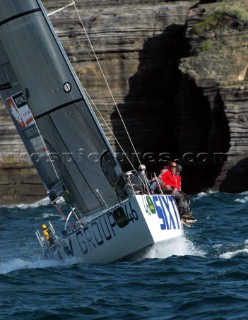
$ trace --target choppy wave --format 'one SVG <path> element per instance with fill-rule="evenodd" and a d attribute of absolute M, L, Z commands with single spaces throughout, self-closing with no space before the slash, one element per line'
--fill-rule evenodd
<path fill-rule="evenodd" d="M 209 191 L 201 192 L 197 194 L 192 198 L 195 200 L 199 200 L 212 194 L 214 194 L 218 193 L 217 191 L 207 190 Z"/>
<path fill-rule="evenodd" d="M 242 249 L 234 251 L 224 253 L 220 255 L 220 258 L 229 259 L 230 259 L 240 254 L 248 254 L 248 248 L 243 248 L 245 249 Z"/>
<path fill-rule="evenodd" d="M 147 319 L 167 320 L 188 319 L 196 320 L 228 319 L 247 319 L 247 282 L 248 278 L 247 265 L 248 251 L 247 228 L 247 199 L 248 193 L 230 194 L 207 192 L 192 197 L 192 210 L 198 222 L 185 230 L 185 236 L 177 239 L 171 243 L 155 244 L 147 254 L 136 261 L 121 262 L 104 265 L 88 265 L 76 259 L 71 259 L 66 261 L 48 260 L 43 259 L 39 243 L 35 240 L 34 230 L 39 227 L 41 218 L 50 217 L 53 224 L 57 222 L 56 209 L 43 202 L 21 208 L 17 207 L 1 210 L 0 221 L 1 238 L 0 243 L 0 276 L 3 281 L 0 282 L 0 320 L 37 320 L 58 318 L 62 320 L 73 319 Z"/>
<path fill-rule="evenodd" d="M 64 261 L 58 260 L 38 259 L 33 261 L 31 260 L 27 260 L 20 258 L 15 258 L 5 262 L 0 262 L 0 274 L 6 274 L 10 273 L 14 271 L 25 269 L 41 269 L 53 267 L 63 266 L 67 266 L 72 265 L 84 262 L 80 259 L 76 258 L 71 258 Z"/>
<path fill-rule="evenodd" d="M 24 260 L 20 258 L 15 258 L 15 259 L 0 263 L 0 274 L 6 274 L 17 270 L 24 269 L 32 269 L 53 267 L 56 266 L 61 265 L 61 262 L 59 261 L 46 260 L 28 261 Z"/>
<path fill-rule="evenodd" d="M 247 203 L 248 201 L 248 191 L 244 192 L 243 192 L 237 195 L 237 199 L 233 200 L 236 202 L 241 203 Z"/>
<path fill-rule="evenodd" d="M 8 208 L 12 209 L 16 208 L 25 210 L 28 209 L 37 208 L 41 208 L 46 206 L 50 204 L 51 202 L 49 198 L 47 197 L 44 198 L 33 203 L 27 204 L 22 204 L 24 203 L 9 205 L 4 205 L 0 206 L 0 208 Z M 59 204 L 65 203 L 64 202 L 64 200 L 62 199 L 60 199 L 56 202 Z"/>
<path fill-rule="evenodd" d="M 31 208 L 37 208 L 45 206 L 47 206 L 49 203 L 50 202 L 48 197 L 46 197 L 36 202 L 29 204 L 22 204 L 24 203 L 19 204 L 9 205 L 4 205 L 0 207 L 3 208 L 8 208 L 12 209 L 16 208 L 25 210 Z"/>
<path fill-rule="evenodd" d="M 225 259 L 230 259 L 237 256 L 237 255 L 248 254 L 248 240 L 245 240 L 244 244 L 238 245 L 233 246 L 231 249 L 219 255 L 221 256 L 218 257 Z"/>

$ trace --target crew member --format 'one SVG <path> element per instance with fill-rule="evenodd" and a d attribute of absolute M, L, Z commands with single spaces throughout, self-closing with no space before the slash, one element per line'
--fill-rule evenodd
<path fill-rule="evenodd" d="M 150 185 L 149 181 L 147 177 L 146 170 L 146 166 L 142 164 L 140 164 L 138 168 L 138 176 L 140 180 L 140 181 L 142 184 L 142 193 L 146 193 L 148 192 L 149 194 L 150 190 Z"/>
<path fill-rule="evenodd" d="M 171 194 L 174 198 L 176 201 L 178 208 L 180 216 L 183 219 L 191 220 L 195 220 L 192 215 L 191 210 L 189 206 L 189 199 L 187 195 L 183 192 L 181 190 L 181 176 L 180 174 L 181 168 L 175 161 L 171 161 L 167 167 L 163 170 L 162 171 L 159 177 L 159 180 L 162 191 L 166 194 Z"/>
<path fill-rule="evenodd" d="M 54 242 L 53 238 L 52 238 L 48 229 L 46 225 L 44 224 L 42 224 L 42 228 L 45 239 L 52 245 Z"/>

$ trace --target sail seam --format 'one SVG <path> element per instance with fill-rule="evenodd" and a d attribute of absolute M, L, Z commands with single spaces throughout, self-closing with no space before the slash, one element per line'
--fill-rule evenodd
<path fill-rule="evenodd" d="M 69 106 L 69 105 L 77 103 L 81 101 L 84 101 L 83 98 L 79 98 L 81 99 L 77 99 L 64 104 L 56 107 L 50 110 L 39 115 L 34 117 L 35 120 L 39 119 L 54 112 L 64 108 L 65 107 Z"/>
<path fill-rule="evenodd" d="M 36 12 L 41 11 L 40 8 L 38 8 L 36 9 L 31 10 L 18 14 L 13 16 L 6 19 L 2 21 L 0 21 L 0 26 L 11 21 L 19 18 L 23 16 L 31 14 Z"/>

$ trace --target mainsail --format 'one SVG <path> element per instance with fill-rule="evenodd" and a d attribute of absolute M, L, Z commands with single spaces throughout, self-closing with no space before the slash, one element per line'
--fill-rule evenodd
<path fill-rule="evenodd" d="M 0 94 L 25 145 L 49 194 L 56 196 L 63 192 L 63 190 L 68 190 L 73 202 L 83 215 L 88 213 L 114 204 L 127 195 L 123 189 L 125 185 L 120 167 L 91 109 L 78 80 L 64 52 L 39 0 L 0 0 Z"/>

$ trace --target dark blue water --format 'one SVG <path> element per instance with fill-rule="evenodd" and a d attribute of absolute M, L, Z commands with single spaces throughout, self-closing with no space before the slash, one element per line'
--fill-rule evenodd
<path fill-rule="evenodd" d="M 192 197 L 192 207 L 199 222 L 185 231 L 185 238 L 179 239 L 172 248 L 167 246 L 153 248 L 148 255 L 138 262 L 113 263 L 106 265 L 86 265 L 78 261 L 64 262 L 43 259 L 39 246 L 34 234 L 35 229 L 40 227 L 41 223 L 48 219 L 53 222 L 59 218 L 57 212 L 51 207 L 42 204 L 32 206 L 0 207 L 0 319 L 22 320 L 93 319 L 179 319 L 248 319 L 248 219 L 247 215 L 248 193 L 237 194 L 207 193 Z"/>

